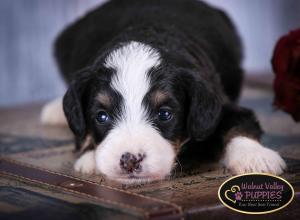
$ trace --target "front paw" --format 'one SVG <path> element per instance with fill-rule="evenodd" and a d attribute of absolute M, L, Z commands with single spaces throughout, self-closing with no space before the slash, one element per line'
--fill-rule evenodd
<path fill-rule="evenodd" d="M 286 168 L 286 164 L 278 153 L 270 149 L 264 147 L 258 142 L 252 139 L 245 137 L 240 136 L 234 138 L 230 141 L 226 147 L 222 162 L 226 169 L 227 169 L 234 175 L 252 172 L 267 173 L 278 175 L 283 173 Z"/>
<path fill-rule="evenodd" d="M 90 151 L 85 153 L 75 162 L 74 167 L 75 171 L 80 172 L 86 174 L 90 174 L 95 173 L 96 167 L 95 159 L 95 155 L 94 151 Z"/>

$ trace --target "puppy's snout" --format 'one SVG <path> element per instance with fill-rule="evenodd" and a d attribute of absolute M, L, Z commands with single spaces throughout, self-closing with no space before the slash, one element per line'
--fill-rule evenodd
<path fill-rule="evenodd" d="M 135 172 L 137 173 L 142 171 L 142 167 L 141 163 L 145 156 L 144 154 L 140 154 L 140 153 L 137 155 L 132 154 L 128 152 L 127 152 L 123 154 L 120 159 L 120 165 L 121 169 L 127 172 L 127 173 L 131 173 Z"/>

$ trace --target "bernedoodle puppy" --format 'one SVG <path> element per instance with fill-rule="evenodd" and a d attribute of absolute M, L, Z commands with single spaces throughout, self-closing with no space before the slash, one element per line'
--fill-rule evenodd
<path fill-rule="evenodd" d="M 285 163 L 278 153 L 261 145 L 259 141 L 262 132 L 255 116 L 251 110 L 235 105 L 241 89 L 243 74 L 241 67 L 242 52 L 240 40 L 233 25 L 225 13 L 202 2 L 194 0 L 112 0 L 92 11 L 63 31 L 56 41 L 55 54 L 60 69 L 69 87 L 63 99 L 46 105 L 42 113 L 43 123 L 54 124 L 63 122 L 62 105 L 69 126 L 75 135 L 76 147 L 80 155 L 74 166 L 75 170 L 85 173 L 102 173 L 108 178 L 126 183 L 150 181 L 164 178 L 169 176 L 182 149 L 204 149 L 205 155 L 199 153 L 199 160 L 209 154 L 219 155 L 219 162 L 233 174 L 239 174 L 249 172 L 262 172 L 281 174 L 286 167 Z"/>

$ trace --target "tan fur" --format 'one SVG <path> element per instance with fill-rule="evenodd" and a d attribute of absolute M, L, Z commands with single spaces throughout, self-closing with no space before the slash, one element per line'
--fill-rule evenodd
<path fill-rule="evenodd" d="M 93 137 L 89 134 L 88 134 L 85 139 L 86 140 L 82 143 L 79 153 L 79 155 L 81 155 L 87 151 L 90 150 L 94 149 L 95 145 Z"/>
<path fill-rule="evenodd" d="M 111 98 L 108 94 L 104 93 L 100 93 L 97 95 L 97 99 L 103 106 L 108 107 L 111 105 Z"/>
<path fill-rule="evenodd" d="M 156 90 L 152 96 L 152 100 L 155 106 L 159 106 L 168 98 L 168 94 L 164 91 L 160 90 L 157 90 L 157 92 Z"/>

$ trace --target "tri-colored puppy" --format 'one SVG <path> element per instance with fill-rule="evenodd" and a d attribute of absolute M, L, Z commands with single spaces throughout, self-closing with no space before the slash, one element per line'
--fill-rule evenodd
<path fill-rule="evenodd" d="M 242 51 L 240 41 L 234 26 L 226 15 L 221 11 L 201 2 L 193 0 L 112 0 L 91 12 L 67 28 L 56 41 L 55 54 L 62 73 L 69 84 L 69 88 L 63 99 L 63 109 L 69 125 L 76 138 L 76 146 L 81 155 L 75 164 L 75 169 L 84 173 L 101 172 L 109 178 L 123 182 L 141 182 L 162 179 L 169 175 L 183 145 L 187 148 L 204 148 L 203 143 L 212 140 L 214 144 L 207 147 L 206 151 L 220 156 L 220 160 L 225 167 L 234 174 L 249 172 L 266 172 L 276 174 L 282 173 L 286 165 L 278 153 L 265 147 L 260 144 L 261 129 L 252 111 L 235 105 L 240 92 L 243 76 L 241 66 Z M 45 107 L 42 118 L 45 123 L 59 123 L 63 117 L 57 113 L 62 106 L 59 101 Z"/>

